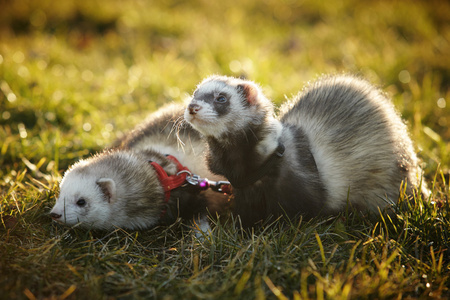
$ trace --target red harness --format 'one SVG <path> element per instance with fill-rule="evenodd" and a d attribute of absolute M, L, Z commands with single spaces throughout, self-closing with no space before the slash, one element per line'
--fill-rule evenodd
<path fill-rule="evenodd" d="M 176 164 L 177 168 L 177 174 L 169 176 L 166 172 L 158 163 L 154 162 L 149 163 L 154 167 L 157 174 L 159 180 L 164 190 L 165 195 L 164 202 L 168 204 L 170 197 L 170 191 L 179 187 L 183 185 L 186 181 L 186 178 L 189 172 L 190 173 L 189 169 L 181 164 L 175 157 L 171 155 L 167 155 L 167 158 L 171 160 Z M 165 215 L 167 211 L 166 207 L 161 214 L 161 218 Z M 188 171 L 186 172 L 180 172 L 182 171 Z"/>
<path fill-rule="evenodd" d="M 165 194 L 164 201 L 167 204 L 170 198 L 170 191 L 186 184 L 197 187 L 198 191 L 206 190 L 210 188 L 216 192 L 220 192 L 226 194 L 232 194 L 232 188 L 229 181 L 210 181 L 205 178 L 201 178 L 197 175 L 192 175 L 189 169 L 181 164 L 175 157 L 171 155 L 167 155 L 166 157 L 175 163 L 177 167 L 177 174 L 169 176 L 166 172 L 158 163 L 154 162 L 149 162 L 154 168 L 156 172 L 161 185 L 162 185 Z M 160 218 L 163 218 L 167 212 L 167 207 L 165 207 L 161 214 Z"/>

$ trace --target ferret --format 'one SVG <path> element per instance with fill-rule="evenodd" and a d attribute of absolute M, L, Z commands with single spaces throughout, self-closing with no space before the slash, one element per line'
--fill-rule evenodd
<path fill-rule="evenodd" d="M 184 106 L 180 104 L 172 104 L 153 114 L 143 123 L 117 141 L 112 149 L 108 149 L 87 159 L 80 160 L 67 170 L 60 184 L 60 193 L 55 205 L 49 214 L 55 221 L 68 225 L 77 225 L 86 228 L 108 230 L 116 228 L 133 229 L 145 229 L 160 224 L 172 223 L 179 217 L 188 220 L 200 216 L 200 226 L 205 226 L 204 222 L 207 208 L 212 212 L 226 202 L 226 196 L 212 191 L 200 192 L 186 188 L 178 188 L 171 191 L 169 201 L 165 204 L 165 194 L 154 167 L 149 162 L 157 162 L 169 175 L 177 174 L 177 165 L 166 155 L 174 155 L 183 166 L 187 166 L 192 173 L 215 179 L 223 179 L 208 171 L 203 153 L 206 145 L 197 132 L 188 124 L 178 124 L 177 120 L 183 117 Z M 181 148 L 179 139 L 184 142 Z M 178 134 L 172 133 L 176 129 Z M 178 128 L 173 128 L 176 123 Z"/>
<path fill-rule="evenodd" d="M 207 163 L 211 171 L 226 177 L 232 183 L 234 196 L 234 213 L 240 216 L 243 226 L 250 227 L 270 217 L 285 215 L 292 218 L 301 215 L 307 218 L 335 214 L 343 211 L 349 204 L 359 210 L 378 213 L 378 208 L 383 209 L 398 200 L 402 182 L 406 183 L 406 192 L 412 196 L 414 188 L 420 188 L 422 172 L 406 127 L 390 100 L 378 89 L 365 80 L 349 75 L 323 76 L 308 86 L 293 99 L 284 104 L 280 109 L 279 117 L 275 117 L 273 104 L 263 93 L 261 88 L 253 82 L 236 78 L 221 76 L 211 76 L 198 85 L 184 114 L 185 119 L 206 138 L 208 145 Z M 429 195 L 424 183 L 421 188 L 424 194 Z"/>

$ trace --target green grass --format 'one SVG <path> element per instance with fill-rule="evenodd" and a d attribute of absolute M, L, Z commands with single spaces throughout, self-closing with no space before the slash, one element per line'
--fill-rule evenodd
<path fill-rule="evenodd" d="M 450 5 L 444 1 L 268 1 L 246 0 L 236 3 L 221 1 L 83 1 L 15 0 L 0 3 L 0 299 L 55 298 L 62 299 L 150 298 L 165 299 L 253 299 L 429 298 L 450 297 L 450 222 L 449 214 L 450 118 Z M 433 203 L 417 198 L 408 205 L 400 205 L 392 218 L 370 220 L 351 212 L 333 218 L 287 223 L 274 222 L 248 234 L 238 230 L 232 220 L 216 222 L 210 235 L 199 241 L 186 226 L 180 223 L 145 231 L 96 232 L 58 226 L 47 215 L 54 203 L 59 179 L 70 164 L 107 146 L 164 103 L 183 100 L 205 76 L 215 73 L 247 77 L 260 83 L 268 95 L 278 104 L 299 91 L 306 82 L 322 74 L 342 71 L 360 74 L 382 87 L 391 97 L 407 123 L 424 165 L 425 178 L 433 188 Z"/>

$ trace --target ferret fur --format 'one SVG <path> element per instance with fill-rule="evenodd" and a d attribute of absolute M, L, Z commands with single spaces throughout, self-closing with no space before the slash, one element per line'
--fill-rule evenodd
<path fill-rule="evenodd" d="M 344 210 L 349 203 L 357 209 L 375 212 L 398 200 L 401 183 L 406 182 L 408 195 L 420 186 L 422 172 L 406 127 L 390 100 L 379 90 L 363 79 L 348 75 L 324 76 L 312 83 L 293 99 L 282 106 L 279 117 L 275 119 L 272 102 L 265 97 L 260 87 L 253 82 L 230 77 L 212 76 L 199 84 L 185 113 L 185 118 L 196 129 L 205 136 L 209 146 L 208 165 L 212 172 L 225 176 L 233 183 L 251 176 L 273 154 L 280 142 L 285 145 L 285 153 L 271 172 L 253 184 L 242 188 L 234 188 L 234 209 L 246 227 L 250 226 L 271 216 L 286 215 L 290 217 L 301 215 L 308 217 L 334 214 Z M 421 191 L 427 196 L 428 192 L 424 184 Z"/>
<path fill-rule="evenodd" d="M 80 227 L 108 230 L 118 227 L 129 229 L 144 229 L 163 223 L 173 222 L 179 217 L 186 219 L 205 215 L 207 206 L 212 212 L 226 202 L 226 197 L 213 191 L 198 192 L 183 188 L 173 190 L 168 204 L 164 203 L 164 193 L 156 173 L 148 161 L 154 161 L 160 164 L 170 176 L 177 172 L 176 165 L 164 155 L 170 154 L 176 157 L 180 163 L 188 167 L 193 173 L 213 179 L 223 179 L 208 172 L 204 156 L 205 143 L 196 131 L 191 128 L 189 124 L 178 124 L 177 120 L 183 116 L 184 105 L 174 104 L 166 107 L 155 113 L 116 143 L 116 147 L 102 152 L 90 158 L 82 160 L 71 166 L 64 176 L 60 184 L 60 194 L 50 214 L 54 220 L 69 225 L 79 224 Z M 180 140 L 184 142 L 184 146 L 180 147 Z M 176 123 L 179 128 L 173 128 Z M 174 131 L 178 131 L 178 138 Z"/>

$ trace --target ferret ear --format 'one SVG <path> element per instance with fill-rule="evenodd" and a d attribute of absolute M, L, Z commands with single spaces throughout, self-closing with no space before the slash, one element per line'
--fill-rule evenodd
<path fill-rule="evenodd" d="M 115 183 L 112 179 L 108 178 L 101 178 L 95 183 L 97 183 L 108 202 L 110 203 L 116 200 L 116 187 Z"/>
<path fill-rule="evenodd" d="M 257 88 L 250 84 L 246 83 L 245 83 L 237 86 L 238 90 L 240 90 L 243 94 L 249 105 L 253 105 L 256 104 L 258 93 Z"/>

